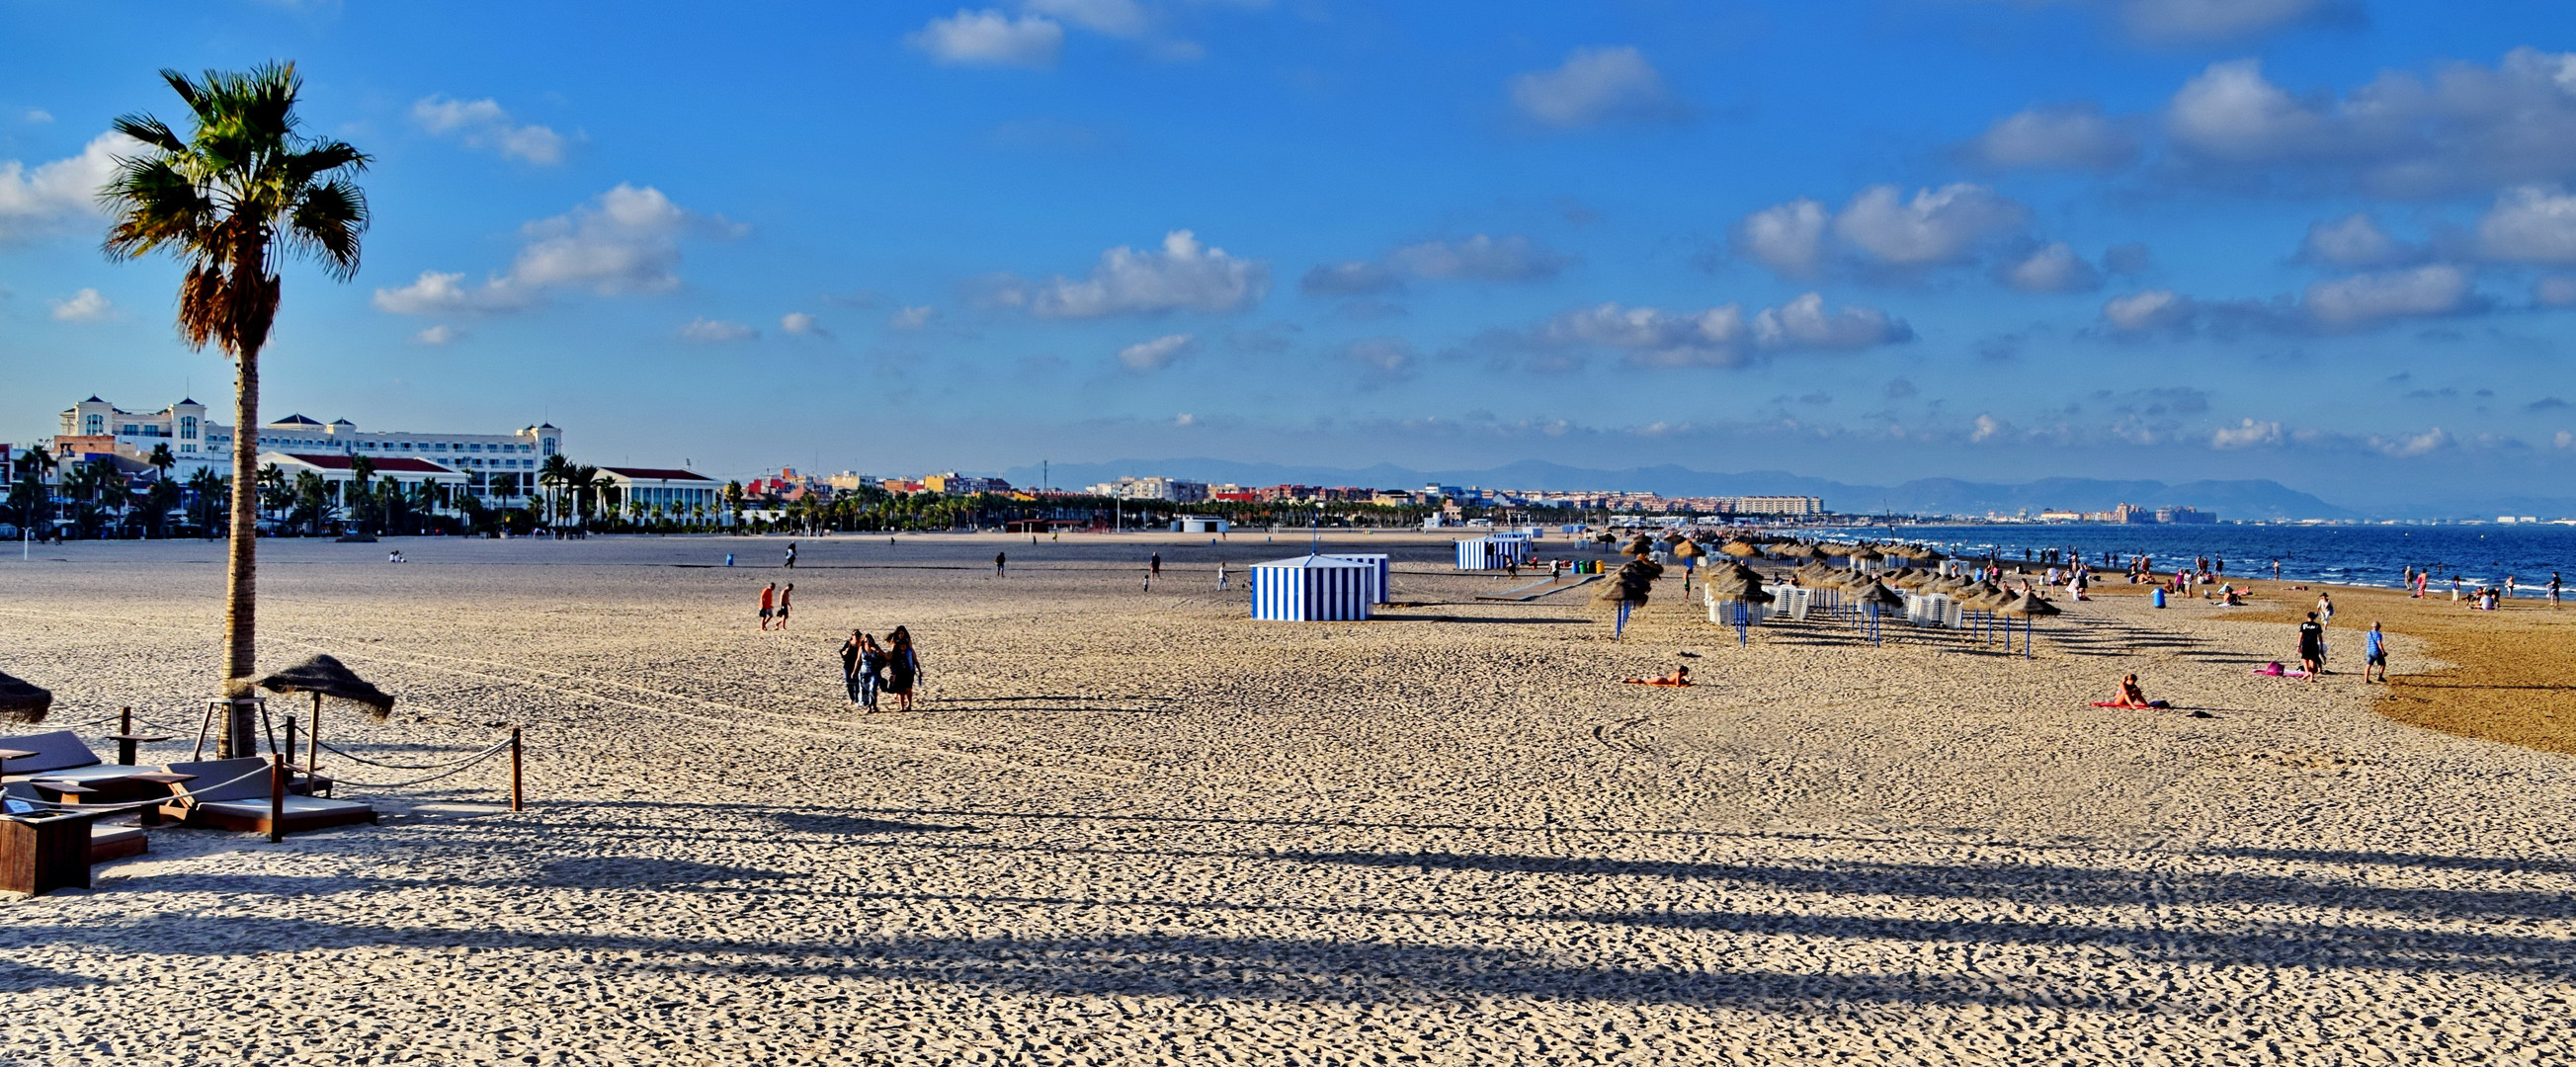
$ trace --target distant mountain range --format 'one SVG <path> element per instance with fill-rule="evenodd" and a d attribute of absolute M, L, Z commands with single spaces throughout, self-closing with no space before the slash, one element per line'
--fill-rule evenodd
<path fill-rule="evenodd" d="M 1643 490 L 1669 496 L 1742 495 L 1793 495 L 1823 497 L 1828 507 L 1840 512 L 1978 516 L 2048 509 L 2106 511 L 2123 502 L 2146 506 L 2191 506 L 2231 519 L 2340 519 L 2366 516 L 2269 480 L 2199 481 L 2175 485 L 2158 481 L 2054 478 L 2015 484 L 1980 483 L 1948 478 L 1919 479 L 1892 486 L 1866 486 L 1775 471 L 1711 473 L 1670 465 L 1611 470 L 1585 469 L 1532 460 L 1481 470 L 1414 470 L 1385 463 L 1357 470 L 1191 458 L 1057 464 L 1047 470 L 1045 483 L 1057 488 L 1077 488 L 1126 476 L 1166 476 L 1245 485 L 1301 484 L 1413 489 L 1432 484 L 1527 490 Z M 1017 467 L 1001 474 L 1015 485 L 1038 486 L 1042 474 L 1038 467 Z M 2564 501 L 2522 513 L 2564 514 L 2571 510 Z"/>

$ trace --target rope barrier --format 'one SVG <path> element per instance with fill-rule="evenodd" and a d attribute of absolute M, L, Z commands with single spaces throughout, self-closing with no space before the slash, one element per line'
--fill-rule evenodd
<path fill-rule="evenodd" d="M 357 762 L 390 769 L 413 770 L 430 770 L 460 765 L 480 758 L 484 753 L 472 754 L 453 761 L 423 765 L 409 765 L 379 761 L 348 753 L 328 743 L 313 739 L 313 743 L 338 756 Z"/>
<path fill-rule="evenodd" d="M 140 801 L 105 804 L 77 804 L 12 797 L 20 802 L 52 808 L 85 813 L 140 809 L 192 798 L 201 793 L 245 781 L 253 777 L 272 773 L 273 768 L 264 763 L 261 767 L 228 781 L 184 791 L 176 791 L 172 795 Z"/>
<path fill-rule="evenodd" d="M 440 773 L 407 781 L 386 783 L 351 780 L 328 775 L 334 786 L 343 785 L 383 789 L 408 787 L 449 777 L 462 773 L 481 761 L 506 750 L 510 744 L 510 740 L 506 738 L 471 758 L 466 763 Z"/>

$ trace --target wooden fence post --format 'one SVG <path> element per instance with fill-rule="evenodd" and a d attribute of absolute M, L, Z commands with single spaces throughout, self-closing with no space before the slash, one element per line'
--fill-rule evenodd
<path fill-rule="evenodd" d="M 511 766 L 511 811 L 523 810 L 522 747 L 522 732 L 520 727 L 515 726 L 511 729 L 510 742 Z"/>

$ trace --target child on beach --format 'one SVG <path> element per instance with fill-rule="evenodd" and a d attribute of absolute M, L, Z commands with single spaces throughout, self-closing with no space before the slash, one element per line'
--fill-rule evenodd
<path fill-rule="evenodd" d="M 767 585 L 761 590 L 759 608 L 760 628 L 764 631 L 769 630 L 775 614 L 776 594 L 776 582 Z"/>
<path fill-rule="evenodd" d="M 2094 703 L 2095 707 L 2145 709 L 2168 709 L 2172 706 L 2164 700 L 2149 700 L 2144 693 L 2135 673 L 2124 675 L 2112 700 Z"/>
<path fill-rule="evenodd" d="M 1665 687 L 1687 687 L 1693 684 L 1689 680 L 1689 667 L 1680 666 L 1668 673 L 1651 679 L 1631 677 L 1623 680 L 1623 684 L 1632 684 Z"/>

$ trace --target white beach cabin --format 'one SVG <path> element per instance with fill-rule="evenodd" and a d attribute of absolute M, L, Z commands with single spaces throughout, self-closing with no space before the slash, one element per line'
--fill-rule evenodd
<path fill-rule="evenodd" d="M 1353 553 L 1330 554 L 1326 558 L 1340 559 L 1369 565 L 1373 569 L 1371 586 L 1369 592 L 1369 602 L 1373 604 L 1389 603 L 1390 599 L 1391 568 L 1389 555 L 1382 553 L 1367 554 Z"/>
<path fill-rule="evenodd" d="M 1190 534 L 1216 533 L 1222 534 L 1230 532 L 1230 521 L 1221 517 L 1197 515 L 1181 515 L 1174 519 L 1172 529 L 1176 532 Z"/>
<path fill-rule="evenodd" d="M 1371 617 L 1371 588 L 1379 582 L 1375 565 L 1327 556 L 1312 555 L 1254 564 L 1249 569 L 1252 619 L 1274 621 L 1361 621 Z"/>
<path fill-rule="evenodd" d="M 1531 556 L 1531 540 L 1513 535 L 1497 535 L 1486 537 L 1463 540 L 1456 543 L 1457 569 L 1478 571 L 1501 569 L 1509 565 L 1528 563 Z"/>

